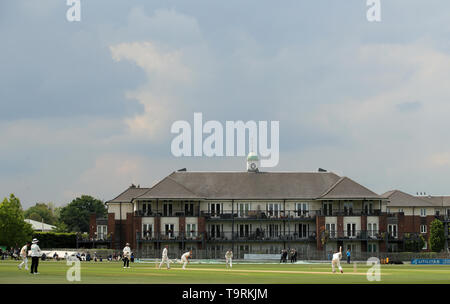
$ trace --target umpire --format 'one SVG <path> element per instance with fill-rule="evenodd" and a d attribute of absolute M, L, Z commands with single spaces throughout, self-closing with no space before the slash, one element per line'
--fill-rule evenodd
<path fill-rule="evenodd" d="M 31 274 L 39 274 L 38 271 L 39 258 L 42 256 L 42 253 L 39 246 L 37 245 L 38 241 L 35 237 L 32 241 L 31 250 L 32 263 L 31 266 Z"/>
<path fill-rule="evenodd" d="M 124 265 L 123 263 L 123 268 L 130 268 L 129 265 L 130 258 L 131 254 L 130 244 L 128 243 L 126 243 L 126 247 L 124 247 L 123 252 L 123 259 Z"/>

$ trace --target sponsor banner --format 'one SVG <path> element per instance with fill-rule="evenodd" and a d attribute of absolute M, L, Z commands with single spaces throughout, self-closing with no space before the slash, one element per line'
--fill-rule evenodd
<path fill-rule="evenodd" d="M 411 262 L 411 264 L 420 265 L 450 265 L 450 259 L 413 259 Z"/>

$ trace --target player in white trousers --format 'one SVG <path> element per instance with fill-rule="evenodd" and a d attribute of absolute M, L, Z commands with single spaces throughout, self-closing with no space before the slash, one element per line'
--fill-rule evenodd
<path fill-rule="evenodd" d="M 186 266 L 189 262 L 189 258 L 191 258 L 192 252 L 192 250 L 189 250 L 191 251 L 185 253 L 181 256 L 181 260 L 183 263 L 182 269 L 184 269 L 184 271 Z"/>
<path fill-rule="evenodd" d="M 231 269 L 232 267 L 232 262 L 233 254 L 231 249 L 230 249 L 226 252 L 225 256 L 226 262 L 226 266 L 228 269 L 228 265 Z"/>
<path fill-rule="evenodd" d="M 167 266 L 167 269 L 170 269 L 170 266 L 169 261 L 170 263 L 168 256 L 168 246 L 167 244 L 163 250 L 162 255 L 162 260 L 159 266 L 159 269 L 161 269 L 161 267 L 165 262 Z"/>
<path fill-rule="evenodd" d="M 332 263 L 332 272 L 334 273 L 336 272 L 336 268 L 337 266 L 341 273 L 343 273 L 343 270 L 340 264 L 340 260 L 342 257 L 342 246 L 340 246 L 339 252 L 337 252 L 333 254 Z"/>
<path fill-rule="evenodd" d="M 128 243 L 126 243 L 126 245 L 123 250 L 123 259 L 124 265 L 123 263 L 123 268 L 130 268 L 129 264 L 131 253 L 130 244 Z"/>
<path fill-rule="evenodd" d="M 18 266 L 19 269 L 22 269 L 22 266 L 25 265 L 25 270 L 28 270 L 28 257 L 27 259 L 28 253 L 28 247 L 30 244 L 28 241 L 21 249 L 20 254 L 22 261 Z"/>

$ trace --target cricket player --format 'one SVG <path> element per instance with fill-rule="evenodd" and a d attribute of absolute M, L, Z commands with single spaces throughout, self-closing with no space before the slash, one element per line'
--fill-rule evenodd
<path fill-rule="evenodd" d="M 340 260 L 342 257 L 342 246 L 340 246 L 340 251 L 333 254 L 332 263 L 332 272 L 335 273 L 336 271 L 336 266 L 338 267 L 341 273 L 343 273 L 343 270 L 340 264 Z"/>
<path fill-rule="evenodd" d="M 191 251 L 185 253 L 181 256 L 181 260 L 183 263 L 182 269 L 186 270 L 185 269 L 185 265 L 189 263 L 189 258 L 191 258 L 192 252 L 192 250 L 189 250 Z"/>
<path fill-rule="evenodd" d="M 18 266 L 18 267 L 21 271 L 23 265 L 25 265 L 25 270 L 29 271 L 28 270 L 28 261 L 27 257 L 28 253 L 28 247 L 30 244 L 30 242 L 28 242 L 21 248 L 20 255 L 22 257 L 22 261 Z"/>
<path fill-rule="evenodd" d="M 161 269 L 161 265 L 162 267 L 163 263 L 166 263 L 167 265 L 167 269 L 170 269 L 170 267 L 168 255 L 168 246 L 167 244 L 163 250 L 162 255 L 162 260 L 159 266 L 159 269 Z"/>
<path fill-rule="evenodd" d="M 130 244 L 128 243 L 126 243 L 126 245 L 123 250 L 123 260 L 124 264 L 123 268 L 130 268 L 129 264 L 131 253 Z"/>
<path fill-rule="evenodd" d="M 230 249 L 226 252 L 225 256 L 226 262 L 226 266 L 228 269 L 228 265 L 231 269 L 232 267 L 232 262 L 233 254 L 231 249 Z"/>
<path fill-rule="evenodd" d="M 38 271 L 39 258 L 41 258 L 42 254 L 42 253 L 39 246 L 37 245 L 38 241 L 35 237 L 32 241 L 31 250 L 32 263 L 31 266 L 31 274 L 39 274 Z"/>

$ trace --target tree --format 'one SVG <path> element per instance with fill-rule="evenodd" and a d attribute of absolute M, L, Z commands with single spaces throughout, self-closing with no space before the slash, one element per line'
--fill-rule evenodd
<path fill-rule="evenodd" d="M 75 199 L 65 207 L 61 208 L 60 213 L 60 221 L 67 226 L 67 231 L 74 232 L 89 232 L 89 226 L 90 214 L 95 213 L 98 217 L 102 217 L 106 216 L 107 210 L 103 202 L 90 196 L 86 195 L 82 195 L 82 196 Z"/>
<path fill-rule="evenodd" d="M 46 203 L 37 203 L 33 206 L 29 208 L 24 212 L 24 216 L 26 219 L 30 219 L 35 220 L 40 222 L 42 221 L 45 223 L 52 225 L 56 225 L 58 221 L 58 219 L 54 211 L 54 207 L 52 203 L 44 204 Z"/>
<path fill-rule="evenodd" d="M 22 245 L 26 242 L 31 240 L 33 232 L 32 226 L 24 221 L 23 211 L 21 205 L 20 200 L 11 194 L 9 198 L 5 198 L 1 204 L 0 202 L 0 244 L 10 247 L 12 246 L 15 247 Z"/>
<path fill-rule="evenodd" d="M 444 230 L 444 226 L 443 224 L 440 220 L 436 219 L 431 223 L 429 241 L 430 249 L 435 252 L 440 252 L 444 247 L 445 241 Z"/>

